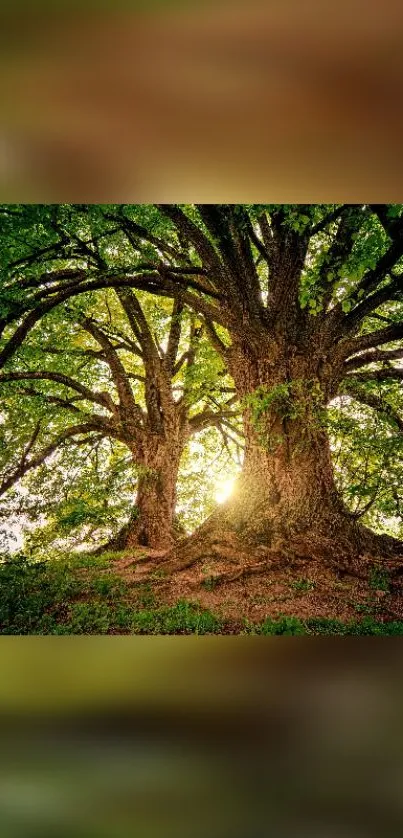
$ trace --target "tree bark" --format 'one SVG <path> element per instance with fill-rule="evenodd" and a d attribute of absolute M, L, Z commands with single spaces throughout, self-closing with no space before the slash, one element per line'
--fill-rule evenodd
<path fill-rule="evenodd" d="M 144 450 L 142 460 L 134 456 L 135 467 L 139 475 L 135 502 L 128 521 L 108 543 L 97 549 L 97 554 L 109 550 L 117 551 L 141 547 L 146 547 L 157 550 L 166 550 L 173 546 L 181 534 L 175 515 L 176 499 L 176 486 L 182 449 L 173 443 L 169 444 L 164 438 L 155 436 Z"/>
<path fill-rule="evenodd" d="M 132 547 L 137 545 L 157 549 L 167 549 L 175 543 L 174 521 L 176 502 L 176 486 L 178 474 L 180 452 L 164 444 L 157 443 L 148 451 L 144 462 L 137 466 L 140 471 L 136 501 L 136 515 L 132 518 L 126 539 L 126 547 Z"/>
<path fill-rule="evenodd" d="M 282 550 L 302 555 L 319 554 L 354 556 L 382 551 L 386 555 L 396 550 L 397 541 L 386 536 L 377 536 L 358 522 L 345 506 L 335 484 L 325 417 L 326 405 L 337 387 L 337 371 L 328 367 L 314 347 L 304 351 L 294 346 L 286 350 L 278 344 L 272 345 L 262 339 L 259 350 L 249 340 L 242 345 L 233 344 L 229 364 L 239 398 L 244 407 L 245 452 L 242 473 L 229 500 L 214 512 L 196 533 L 179 545 L 168 560 L 172 568 L 189 566 L 200 558 L 227 560 L 231 563 L 251 562 L 255 551 L 263 558 Z"/>

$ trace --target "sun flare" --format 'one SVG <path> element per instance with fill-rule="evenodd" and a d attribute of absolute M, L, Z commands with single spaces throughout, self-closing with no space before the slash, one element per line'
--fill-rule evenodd
<path fill-rule="evenodd" d="M 228 500 L 232 494 L 234 489 L 235 483 L 235 478 L 230 478 L 219 482 L 216 487 L 215 498 L 217 503 L 221 504 Z"/>

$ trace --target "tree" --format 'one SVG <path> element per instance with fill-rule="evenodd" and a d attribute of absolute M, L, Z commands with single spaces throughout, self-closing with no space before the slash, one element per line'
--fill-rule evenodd
<path fill-rule="evenodd" d="M 160 207 L 170 220 L 196 247 L 213 288 L 221 297 L 215 321 L 227 327 L 231 342 L 227 347 L 217 336 L 213 320 L 206 316 L 206 325 L 216 348 L 222 353 L 244 407 L 245 459 L 237 494 L 205 527 L 202 540 L 234 544 L 241 553 L 248 547 L 266 547 L 285 542 L 291 549 L 336 552 L 339 548 L 351 555 L 400 549 L 392 540 L 376 538 L 347 511 L 334 482 L 326 419 L 327 407 L 342 391 L 361 402 L 365 396 L 362 388 L 374 381 L 380 383 L 399 382 L 403 375 L 398 359 L 403 357 L 402 286 L 403 223 L 400 207 L 342 205 L 328 207 L 306 206 L 239 207 L 225 206 L 198 206 L 198 224 L 181 207 Z M 372 408 L 388 411 L 387 396 L 384 403 L 372 399 Z M 400 422 L 399 414 L 390 407 L 389 416 Z M 186 545 L 183 553 L 192 556 L 191 545 Z"/>
<path fill-rule="evenodd" d="M 29 438 L 9 448 L 9 456 L 0 490 L 2 495 L 27 473 L 40 466 L 60 448 L 70 442 L 77 446 L 96 444 L 106 438 L 119 442 L 129 450 L 137 475 L 136 499 L 129 521 L 110 545 L 119 548 L 138 544 L 159 549 L 171 546 L 175 537 L 176 487 L 181 456 L 190 439 L 208 427 L 218 427 L 225 438 L 232 430 L 234 397 L 219 358 L 204 337 L 201 321 L 184 305 L 180 288 L 172 300 L 153 298 L 125 287 L 81 296 L 52 307 L 28 333 L 22 346 L 14 352 L 0 377 L 4 397 L 30 400 L 30 431 Z M 51 411 L 51 423 L 44 409 Z"/>
<path fill-rule="evenodd" d="M 105 285 L 148 289 L 150 293 L 173 297 L 181 290 L 183 302 L 194 310 L 201 319 L 214 349 L 220 354 L 234 382 L 243 413 L 245 451 L 242 474 L 233 497 L 175 552 L 182 563 L 193 561 L 202 551 L 215 555 L 251 556 L 254 551 L 263 557 L 283 543 L 295 553 L 311 550 L 323 554 L 343 552 L 349 556 L 391 554 L 402 549 L 392 538 L 374 536 L 345 506 L 335 483 L 329 442 L 328 407 L 342 393 L 382 414 L 397 428 L 401 426 L 401 390 L 403 346 L 402 287 L 403 225 L 402 206 L 374 205 L 238 205 L 161 205 L 157 207 L 98 207 L 99 226 L 86 240 L 97 266 L 76 262 L 75 275 L 66 280 L 36 279 L 24 323 L 8 334 L 2 353 L 9 357 L 46 306 L 58 305 L 62 297 Z M 119 272 L 110 262 L 96 262 L 97 236 L 106 236 L 118 228 L 140 256 Z M 56 245 L 57 252 L 72 246 L 72 235 L 63 227 L 67 243 Z M 82 208 L 83 217 L 91 219 L 94 209 Z M 11 296 L 19 279 L 8 282 Z"/>

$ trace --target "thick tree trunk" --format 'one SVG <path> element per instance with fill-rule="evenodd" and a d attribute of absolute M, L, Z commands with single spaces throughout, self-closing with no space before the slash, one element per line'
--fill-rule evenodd
<path fill-rule="evenodd" d="M 245 430 L 246 440 L 243 470 L 233 497 L 227 505 L 226 514 L 234 526 L 250 539 L 264 543 L 271 542 L 276 535 L 286 538 L 312 530 L 327 529 L 331 522 L 337 519 L 339 525 L 350 517 L 339 496 L 334 481 L 328 438 L 317 417 L 311 417 L 312 425 L 303 417 L 294 419 L 284 418 L 273 409 L 262 419 L 260 430 L 256 425 L 248 410 L 245 419 Z"/>
<path fill-rule="evenodd" d="M 140 463 L 136 463 L 139 474 L 135 508 L 128 527 L 125 540 L 125 547 L 143 546 L 155 549 L 167 549 L 175 543 L 175 522 L 176 488 L 181 450 L 173 443 L 169 444 L 162 438 L 156 437 L 150 443 L 144 454 L 144 460 Z"/>
<path fill-rule="evenodd" d="M 109 542 L 97 551 L 112 550 L 116 551 L 139 547 L 146 547 L 158 550 L 170 549 L 181 534 L 175 517 L 176 497 L 176 485 L 182 448 L 173 442 L 169 444 L 163 437 L 155 436 L 144 449 L 141 463 L 136 452 L 134 459 L 139 476 L 135 504 L 128 521 Z"/>
<path fill-rule="evenodd" d="M 262 343 L 262 352 L 253 356 L 248 347 L 240 353 L 239 346 L 231 370 L 239 397 L 245 406 L 244 415 L 245 449 L 243 469 L 231 498 L 211 516 L 193 536 L 181 543 L 168 560 L 172 567 L 186 567 L 201 558 L 227 560 L 231 564 L 239 562 L 252 563 L 254 554 L 264 558 L 280 552 L 297 555 L 331 555 L 357 556 L 367 553 L 391 552 L 397 547 L 394 539 L 377 536 L 360 524 L 344 505 L 335 485 L 329 443 L 324 420 L 326 403 L 332 395 L 333 374 L 316 360 L 314 352 L 285 354 Z"/>
<path fill-rule="evenodd" d="M 225 512 L 231 522 L 249 540 L 269 543 L 279 536 L 288 538 L 310 531 L 328 530 L 337 521 L 338 528 L 351 519 L 338 494 L 334 481 L 329 442 L 324 421 L 326 403 L 331 382 L 329 374 L 322 370 L 313 353 L 281 352 L 278 345 L 271 347 L 263 345 L 263 354 L 251 356 L 250 351 L 237 352 L 232 370 L 239 397 L 245 406 L 244 417 L 245 447 L 243 471 L 236 491 Z"/>

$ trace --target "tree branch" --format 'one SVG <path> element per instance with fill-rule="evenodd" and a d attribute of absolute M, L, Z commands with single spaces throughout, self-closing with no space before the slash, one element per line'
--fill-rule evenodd
<path fill-rule="evenodd" d="M 94 392 L 85 386 L 66 375 L 50 371 L 43 371 L 20 372 L 0 373 L 0 382 L 8 382 L 28 380 L 47 380 L 56 382 L 76 391 L 87 400 L 110 410 L 110 403 L 103 393 Z"/>
<path fill-rule="evenodd" d="M 95 430 L 98 434 L 104 435 L 97 424 L 91 423 L 80 424 L 67 429 L 61 434 L 55 440 L 32 459 L 27 462 L 26 457 L 28 452 L 26 448 L 19 465 L 11 475 L 4 477 L 0 485 L 0 497 L 4 494 L 29 471 L 40 466 L 66 441 L 84 433 L 87 433 Z M 28 446 L 31 451 L 32 445 L 32 438 Z"/>
<path fill-rule="evenodd" d="M 403 358 L 403 348 L 393 350 L 375 350 L 364 353 L 347 361 L 344 365 L 344 369 L 348 372 L 352 370 L 358 369 L 371 363 L 386 362 Z"/>
<path fill-rule="evenodd" d="M 343 388 L 348 396 L 352 397 L 356 401 L 372 408 L 389 420 L 403 433 L 403 418 L 388 404 L 379 396 L 374 393 L 369 393 L 364 388 L 354 384 L 351 386 L 350 382 L 347 382 L 345 388 Z"/>
<path fill-rule="evenodd" d="M 174 302 L 171 318 L 165 362 L 169 376 L 172 377 L 176 369 L 176 365 L 179 346 L 182 328 L 182 318 L 184 307 L 180 298 L 176 298 Z"/>
<path fill-rule="evenodd" d="M 82 317 L 79 321 L 83 328 L 100 344 L 104 351 L 109 365 L 114 383 L 118 392 L 120 406 L 120 410 L 123 411 L 123 421 L 131 426 L 133 418 L 142 425 L 143 415 L 141 409 L 135 401 L 130 383 L 125 369 L 112 343 L 100 326 L 91 317 Z"/>
<path fill-rule="evenodd" d="M 315 225 L 310 229 L 310 237 L 314 236 L 326 229 L 330 224 L 335 222 L 344 212 L 346 207 L 350 207 L 354 205 L 343 205 L 336 208 L 325 215 L 324 218 Z"/>
<path fill-rule="evenodd" d="M 213 245 L 203 232 L 183 211 L 179 206 L 171 204 L 156 205 L 162 214 L 169 218 L 174 225 L 182 234 L 190 244 L 194 246 L 199 256 L 206 267 L 211 269 L 219 275 L 222 273 L 222 265 L 218 255 Z"/>
<path fill-rule="evenodd" d="M 346 345 L 346 358 L 359 351 L 379 346 L 399 340 L 403 337 L 403 322 L 399 323 L 394 323 L 382 329 L 359 336 L 349 341 Z"/>

